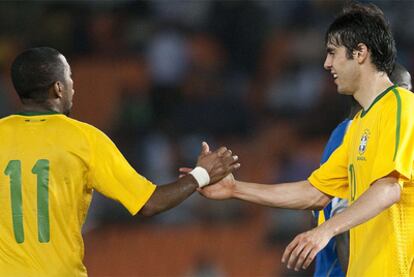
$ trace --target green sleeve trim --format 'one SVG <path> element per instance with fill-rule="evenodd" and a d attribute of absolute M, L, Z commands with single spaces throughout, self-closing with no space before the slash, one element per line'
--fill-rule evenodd
<path fill-rule="evenodd" d="M 15 115 L 30 116 L 46 115 L 59 114 L 61 113 L 54 111 L 44 111 L 40 112 L 34 111 L 26 111 L 24 112 L 15 113 L 17 114 Z"/>
<path fill-rule="evenodd" d="M 400 132 L 401 114 L 401 97 L 398 91 L 394 88 L 392 90 L 396 98 L 397 102 L 396 122 L 397 123 L 396 130 L 396 137 L 395 150 L 394 154 L 393 161 L 395 161 L 398 150 L 400 137 Z"/>
<path fill-rule="evenodd" d="M 361 114 L 361 118 L 365 116 L 374 105 L 384 96 L 391 90 L 394 90 L 397 86 L 398 85 L 394 85 L 388 88 L 376 97 L 375 99 L 367 110 L 362 110 Z"/>

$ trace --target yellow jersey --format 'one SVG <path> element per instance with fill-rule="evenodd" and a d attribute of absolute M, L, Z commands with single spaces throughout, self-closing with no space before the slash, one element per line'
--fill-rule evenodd
<path fill-rule="evenodd" d="M 136 214 L 147 201 L 155 189 L 155 185 L 138 174 L 128 163 L 110 139 L 103 133 L 92 126 L 69 118 L 63 114 L 27 114 L 13 115 L 0 119 L 0 276 L 86 276 L 87 272 L 83 263 L 84 247 L 81 231 L 94 189 L 124 205 L 131 214 Z"/>
<path fill-rule="evenodd" d="M 347 275 L 356 277 L 367 276 L 410 276 L 414 257 L 414 183 L 413 179 L 414 169 L 414 93 L 399 87 L 392 86 L 377 97 L 367 111 L 360 111 L 353 120 L 341 146 L 333 153 L 329 160 L 313 173 L 309 178 L 310 183 L 321 191 L 330 195 L 348 199 L 351 205 L 356 200 L 377 180 L 387 176 L 392 173 L 397 173 L 399 177 L 398 181 L 402 187 L 401 200 L 370 220 L 350 230 L 350 257 Z"/>

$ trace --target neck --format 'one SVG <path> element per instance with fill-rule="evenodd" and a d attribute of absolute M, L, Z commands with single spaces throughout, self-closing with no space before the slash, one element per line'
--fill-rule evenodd
<path fill-rule="evenodd" d="M 62 113 L 59 108 L 48 101 L 40 103 L 34 101 L 30 99 L 23 99 L 22 102 L 21 112 L 53 112 Z"/>
<path fill-rule="evenodd" d="M 365 76 L 361 75 L 361 79 L 359 88 L 355 92 L 353 95 L 357 102 L 361 105 L 364 110 L 367 110 L 371 105 L 378 95 L 379 95 L 388 88 L 394 84 L 388 79 L 387 73 L 375 71 L 377 72 L 370 72 Z"/>

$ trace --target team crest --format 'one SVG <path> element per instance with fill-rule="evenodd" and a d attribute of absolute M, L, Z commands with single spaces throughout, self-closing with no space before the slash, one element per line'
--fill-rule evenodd
<path fill-rule="evenodd" d="M 370 130 L 366 129 L 363 134 L 361 138 L 360 143 L 358 150 L 359 150 L 359 154 L 362 155 L 364 154 L 366 150 L 369 137 L 369 131 Z"/>

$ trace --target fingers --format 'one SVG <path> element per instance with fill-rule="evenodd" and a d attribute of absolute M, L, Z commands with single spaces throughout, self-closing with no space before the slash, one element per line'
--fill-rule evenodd
<path fill-rule="evenodd" d="M 201 188 L 197 188 L 198 193 L 202 196 L 208 198 L 209 198 L 209 194 L 208 191 L 204 190 Z"/>
<path fill-rule="evenodd" d="M 282 259 L 282 263 L 287 263 L 287 268 L 294 268 L 295 271 L 299 271 L 301 269 L 305 269 L 311 264 L 315 257 L 318 252 L 317 244 L 313 243 L 311 239 L 310 239 L 305 236 L 299 235 L 287 246 L 283 254 Z"/>
<path fill-rule="evenodd" d="M 240 163 L 238 163 L 238 156 L 233 154 L 231 150 L 227 149 L 227 147 L 221 147 L 217 150 L 213 152 L 209 152 L 206 154 L 202 154 L 209 148 L 207 144 L 203 143 L 203 150 L 198 159 L 197 166 L 200 166 L 206 169 L 209 174 L 211 183 L 214 183 L 220 180 L 232 172 L 240 167 Z M 184 169 L 180 169 L 180 172 L 185 173 Z"/>
<path fill-rule="evenodd" d="M 286 248 L 282 256 L 282 260 L 281 258 L 282 263 L 286 263 L 287 262 L 289 257 L 291 253 L 294 249 L 298 243 L 297 240 L 297 236 Z"/>
<path fill-rule="evenodd" d="M 218 152 L 218 155 L 222 157 L 223 158 L 223 162 L 227 165 L 230 165 L 234 163 L 238 160 L 238 156 L 236 155 L 232 155 L 232 151 L 229 149 L 224 150 L 225 147 L 224 146 L 222 150 L 221 147 Z M 223 151 L 220 151 L 221 150 Z"/>
<path fill-rule="evenodd" d="M 287 263 L 287 268 L 291 269 L 299 254 L 302 250 L 304 246 L 299 243 L 299 240 L 297 236 L 286 248 L 283 254 L 282 259 L 282 263 Z"/>
<path fill-rule="evenodd" d="M 302 267 L 302 269 L 306 269 L 307 268 L 302 266 L 305 260 L 307 260 L 309 256 L 307 255 L 311 252 L 312 248 L 311 246 L 307 245 L 307 246 L 303 248 L 303 249 L 299 255 L 298 259 L 297 260 L 296 264 L 294 268 L 295 271 L 299 271 Z"/>
<path fill-rule="evenodd" d="M 220 147 L 216 152 L 218 155 L 220 157 L 224 155 L 225 152 L 226 154 L 226 151 L 230 151 L 230 155 L 231 155 L 231 151 L 229 150 L 225 147 Z"/>
<path fill-rule="evenodd" d="M 232 151 L 226 147 L 220 147 L 219 149 L 214 152 L 213 153 L 217 154 L 219 157 L 223 157 L 226 158 L 231 156 L 232 155 Z M 202 154 L 208 154 L 212 153 L 209 149 L 209 147 L 207 143 L 203 142 L 202 147 Z M 207 148 L 208 151 L 206 152 L 205 152 Z"/>
<path fill-rule="evenodd" d="M 316 256 L 318 252 L 318 250 L 316 249 L 312 249 L 310 253 L 306 259 L 302 267 L 304 269 L 308 268 L 309 266 L 312 262 Z"/>
<path fill-rule="evenodd" d="M 185 174 L 189 173 L 192 169 L 193 168 L 184 167 L 180 167 L 179 170 L 180 173 L 185 173 Z"/>
<path fill-rule="evenodd" d="M 230 166 L 230 171 L 233 172 L 235 170 L 239 169 L 241 165 L 240 163 L 236 163 Z"/>
<path fill-rule="evenodd" d="M 185 167 L 181 167 L 180 169 L 179 167 L 179 171 L 181 174 L 180 173 L 179 178 L 181 178 L 187 175 L 188 175 L 188 173 L 193 169 L 191 168 Z"/>
<path fill-rule="evenodd" d="M 227 156 L 223 157 L 224 159 L 224 163 L 228 165 L 230 165 L 238 161 L 238 157 L 237 155 L 233 155 L 229 154 L 230 155 L 225 155 Z"/>

